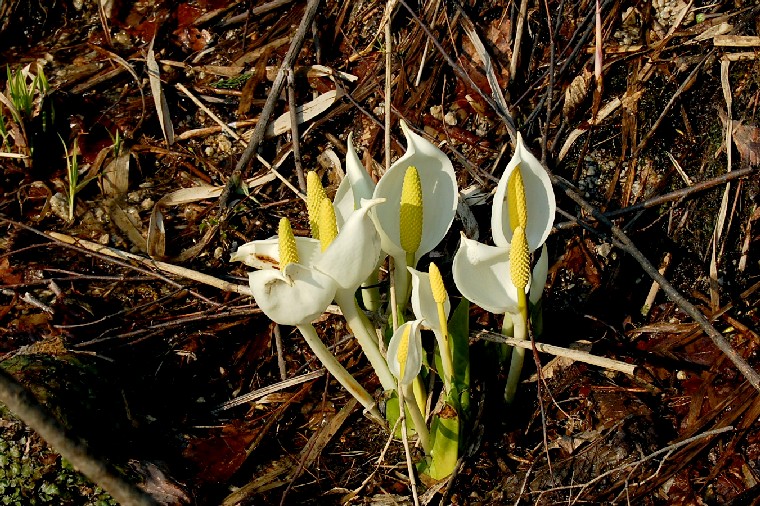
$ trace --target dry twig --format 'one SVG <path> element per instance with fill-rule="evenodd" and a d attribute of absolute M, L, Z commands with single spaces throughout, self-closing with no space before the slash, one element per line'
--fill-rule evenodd
<path fill-rule="evenodd" d="M 4 370 L 0 367 L 0 401 L 29 426 L 33 429 L 51 446 L 74 465 L 74 467 L 111 494 L 113 498 L 121 504 L 135 506 L 148 506 L 157 504 L 151 497 L 120 477 L 112 467 L 96 457 L 81 443 L 66 431 L 60 424 L 29 392 Z"/>

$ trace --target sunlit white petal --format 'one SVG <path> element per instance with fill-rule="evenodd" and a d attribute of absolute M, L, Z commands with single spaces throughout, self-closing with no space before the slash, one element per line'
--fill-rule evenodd
<path fill-rule="evenodd" d="M 275 269 L 279 268 L 279 242 L 277 236 L 267 239 L 254 241 L 241 245 L 236 252 L 231 255 L 231 261 L 240 261 L 249 266 L 259 269 Z M 306 266 L 311 266 L 320 254 L 321 250 L 320 242 L 314 239 L 305 237 L 296 237 L 296 245 L 299 257 L 299 264 Z"/>
<path fill-rule="evenodd" d="M 369 210 L 379 205 L 385 205 L 383 199 L 362 200 L 361 207 L 353 212 L 335 239 L 315 262 L 314 268 L 332 277 L 341 288 L 348 289 L 355 289 L 371 274 L 377 265 L 381 250 L 379 237 L 376 229 L 368 215 Z"/>
<path fill-rule="evenodd" d="M 374 198 L 382 197 L 387 199 L 387 204 L 377 208 L 373 214 L 381 237 L 383 251 L 393 256 L 404 255 L 404 251 L 400 244 L 399 218 L 402 187 L 407 168 L 412 165 L 417 169 L 422 187 L 423 203 L 423 231 L 417 258 L 430 251 L 442 240 L 449 228 L 455 215 L 457 206 L 457 188 L 456 177 L 451 163 L 444 153 L 434 145 L 409 129 L 403 120 L 401 126 L 407 140 L 407 149 L 404 155 L 395 161 L 378 183 L 374 192 Z"/>
<path fill-rule="evenodd" d="M 387 355 L 388 357 L 388 365 L 391 372 L 399 381 L 403 385 L 409 385 L 420 372 L 422 364 L 422 350 L 420 330 L 419 327 L 422 320 L 415 320 L 404 323 L 396 330 L 389 343 Z M 403 339 L 407 328 L 409 328 L 408 349 L 403 374 L 401 377 L 401 366 L 398 355 L 399 347 Z"/>
<path fill-rule="evenodd" d="M 417 319 L 424 320 L 427 326 L 433 329 L 440 330 L 440 325 L 437 302 L 434 299 L 430 282 L 429 274 L 410 267 L 408 269 L 412 276 L 412 284 L 411 301 L 414 314 Z M 447 296 L 444 306 L 445 314 L 448 319 L 450 312 L 450 302 Z"/>
<path fill-rule="evenodd" d="M 335 195 L 334 204 L 337 219 L 339 227 L 348 220 L 351 213 L 361 205 L 361 199 L 371 199 L 376 185 L 363 165 L 354 148 L 352 140 L 352 134 L 349 133 L 347 141 L 347 150 L 345 166 L 346 176 L 341 182 Z"/>
<path fill-rule="evenodd" d="M 328 276 L 317 271 L 298 264 L 290 264 L 285 267 L 284 272 L 271 269 L 260 270 L 249 273 L 249 282 L 253 296 L 261 310 L 274 322 L 284 325 L 302 325 L 312 321 L 321 315 L 333 299 L 337 288 L 335 282 Z"/>
<path fill-rule="evenodd" d="M 506 168 L 500 180 L 494 197 L 491 220 L 492 234 L 495 245 L 504 247 L 510 244 L 512 236 L 512 228 L 509 221 L 509 215 L 507 205 L 507 184 L 510 176 L 519 164 L 524 184 L 528 210 L 527 217 L 526 237 L 531 252 L 544 243 L 550 232 L 553 224 L 556 210 L 556 202 L 550 179 L 541 164 L 529 150 L 524 146 L 521 135 L 518 133 L 517 145 L 513 156 Z"/>
<path fill-rule="evenodd" d="M 509 248 L 489 246 L 463 237 L 453 261 L 453 275 L 455 283 L 462 295 L 484 309 L 497 314 L 517 312 L 517 289 L 509 278 Z"/>

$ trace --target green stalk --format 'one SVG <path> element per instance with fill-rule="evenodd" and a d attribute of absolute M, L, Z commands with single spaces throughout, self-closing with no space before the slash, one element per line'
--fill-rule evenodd
<path fill-rule="evenodd" d="M 426 455 L 430 455 L 432 447 L 430 443 L 430 438 L 429 431 L 427 427 L 425 419 L 420 409 L 412 387 L 410 386 L 404 386 L 399 383 L 398 387 L 400 406 L 402 410 L 407 408 L 415 427 L 415 430 L 418 436 L 419 442 Z"/>
<path fill-rule="evenodd" d="M 379 269 L 376 268 L 373 272 L 362 285 L 361 291 L 362 301 L 365 308 L 369 311 L 378 311 L 381 306 L 381 302 L 380 291 L 378 287 L 379 277 Z"/>
<path fill-rule="evenodd" d="M 423 382 L 421 375 L 417 375 L 411 385 L 411 389 L 414 394 L 416 401 L 417 407 L 420 412 L 426 412 L 427 400 L 427 395 L 426 388 Z"/>
<path fill-rule="evenodd" d="M 393 256 L 393 268 L 396 315 L 394 319 L 394 331 L 404 323 L 406 310 L 410 296 L 411 278 L 411 273 L 408 272 L 407 266 L 415 267 L 414 258 L 414 253 L 404 255 Z"/>
<path fill-rule="evenodd" d="M 509 405 L 513 402 L 519 382 L 524 360 L 526 350 L 522 348 L 513 347 L 510 365 L 505 392 L 505 400 Z M 527 328 L 528 322 L 527 297 L 523 290 L 518 290 L 518 311 L 512 319 L 514 327 L 514 339 L 525 340 L 528 338 Z"/>
<path fill-rule="evenodd" d="M 347 323 L 356 338 L 378 377 L 385 391 L 396 389 L 396 381 L 389 369 L 386 360 L 380 352 L 374 328 L 364 313 L 358 306 L 352 290 L 339 289 L 336 294 L 335 300 L 340 308 Z"/>
<path fill-rule="evenodd" d="M 361 403 L 371 418 L 384 425 L 383 420 L 378 410 L 374 399 L 342 365 L 329 350 L 319 337 L 314 327 L 310 324 L 297 325 L 306 342 L 325 368 L 329 371 L 348 392 Z"/>
<path fill-rule="evenodd" d="M 448 326 L 446 318 L 444 306 L 442 303 L 437 303 L 439 322 L 441 330 L 434 332 L 438 345 L 442 368 L 442 376 L 444 383 L 444 388 L 447 395 L 451 390 L 451 383 L 454 377 L 454 370 L 453 361 L 448 331 Z"/>

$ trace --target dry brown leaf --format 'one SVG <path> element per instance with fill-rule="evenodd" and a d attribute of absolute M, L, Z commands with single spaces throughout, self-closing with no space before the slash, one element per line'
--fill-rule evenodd
<path fill-rule="evenodd" d="M 23 277 L 12 269 L 8 257 L 3 257 L 5 258 L 0 259 L 0 281 L 4 284 L 17 284 L 22 283 Z"/>
<path fill-rule="evenodd" d="M 129 171 L 131 151 L 125 150 L 116 158 L 110 161 L 103 171 L 102 180 L 102 189 L 105 197 L 115 198 L 126 193 L 128 189 L 129 177 Z"/>
<path fill-rule="evenodd" d="M 344 93 L 339 90 L 332 90 L 320 95 L 315 99 L 297 107 L 296 110 L 298 123 L 302 124 L 312 119 L 330 108 Z M 280 135 L 291 130 L 290 112 L 286 112 L 270 123 L 266 132 L 266 137 L 270 137 Z M 253 128 L 240 136 L 248 143 L 253 132 Z"/>
<path fill-rule="evenodd" d="M 492 21 L 488 26 L 486 32 L 486 37 L 501 55 L 502 56 L 507 59 L 511 59 L 511 36 L 512 30 L 510 17 L 506 15 Z"/>
<path fill-rule="evenodd" d="M 174 144 L 174 131 L 167 102 L 162 89 L 159 69 L 153 48 L 154 38 L 151 42 L 146 59 L 151 90 L 154 100 L 163 134 L 168 145 Z"/>
<path fill-rule="evenodd" d="M 146 240 L 142 235 L 140 231 L 141 225 L 138 220 L 123 210 L 115 198 L 110 200 L 108 209 L 111 220 L 120 230 L 126 234 L 131 243 L 135 246 L 142 252 L 147 252 Z"/>
<path fill-rule="evenodd" d="M 760 164 L 760 128 L 753 124 L 743 124 L 739 121 L 733 121 L 733 140 L 740 155 L 743 166 L 755 166 Z"/>
<path fill-rule="evenodd" d="M 563 116 L 570 116 L 583 101 L 587 94 L 592 75 L 591 72 L 584 68 L 582 74 L 576 76 L 565 91 L 565 100 L 563 106 Z"/>
<path fill-rule="evenodd" d="M 149 222 L 147 238 L 147 254 L 153 259 L 162 259 L 166 258 L 165 253 L 166 236 L 165 232 L 164 219 L 160 204 L 156 204 L 152 210 Z"/>
<path fill-rule="evenodd" d="M 474 55 L 483 63 L 483 67 L 491 90 L 491 98 L 497 103 L 504 113 L 508 113 L 509 109 L 494 70 L 494 66 L 491 57 L 482 42 L 471 20 L 462 12 L 461 24 L 471 43 L 474 49 Z"/>

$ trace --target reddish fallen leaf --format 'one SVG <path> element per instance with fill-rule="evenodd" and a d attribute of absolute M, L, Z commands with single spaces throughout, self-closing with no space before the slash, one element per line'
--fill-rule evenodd
<path fill-rule="evenodd" d="M 224 483 L 235 473 L 246 460 L 248 448 L 255 438 L 257 433 L 256 427 L 249 423 L 245 424 L 234 423 L 225 426 L 204 438 L 194 438 L 190 440 L 188 445 L 184 452 L 184 457 L 195 463 L 197 470 L 196 478 L 198 481 Z"/>
<path fill-rule="evenodd" d="M 755 166 L 760 164 L 760 128 L 752 124 L 743 124 L 738 121 L 733 121 L 733 140 L 740 155 L 743 166 Z"/>
<path fill-rule="evenodd" d="M 177 36 L 179 42 L 185 50 L 192 52 L 199 52 L 206 48 L 210 44 L 213 39 L 213 37 L 209 31 L 204 29 L 200 29 L 190 26 L 178 29 L 174 32 Z"/>
<path fill-rule="evenodd" d="M 14 271 L 11 267 L 8 257 L 0 259 L 0 282 L 5 285 L 16 284 L 22 283 L 22 276 Z"/>
<path fill-rule="evenodd" d="M 587 282 L 596 290 L 601 284 L 601 278 L 595 261 L 589 253 L 588 249 L 577 241 L 573 241 L 568 247 L 561 261 L 560 267 L 564 267 L 575 274 L 584 276 Z"/>

